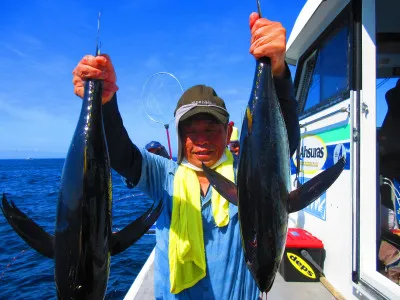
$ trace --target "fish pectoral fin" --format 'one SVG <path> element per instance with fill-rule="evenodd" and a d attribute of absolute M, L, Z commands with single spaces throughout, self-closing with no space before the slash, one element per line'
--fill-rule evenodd
<path fill-rule="evenodd" d="M 13 228 L 16 232 L 28 245 L 41 254 L 49 258 L 54 258 L 54 237 L 48 233 L 36 223 L 25 214 L 19 210 L 16 206 L 12 201 L 8 201 L 4 193 L 3 192 L 1 209 L 4 215 L 8 222 Z"/>
<path fill-rule="evenodd" d="M 291 213 L 298 211 L 306 207 L 322 195 L 336 180 L 339 176 L 343 170 L 346 162 L 345 156 L 342 156 L 335 165 L 329 168 L 311 179 L 297 189 L 293 191 L 289 194 L 288 205 L 288 212 Z"/>
<path fill-rule="evenodd" d="M 159 217 L 163 208 L 163 203 L 161 200 L 155 209 L 153 209 L 154 203 L 145 213 L 128 225 L 121 230 L 115 233 L 113 233 L 112 238 L 113 239 L 112 244 L 111 255 L 115 255 L 120 253 L 127 249 L 144 235 L 151 227 Z"/>
<path fill-rule="evenodd" d="M 208 167 L 203 163 L 202 162 L 202 167 L 205 174 L 210 183 L 217 192 L 227 200 L 231 203 L 237 206 L 238 204 L 237 188 L 235 184 L 214 170 Z"/>

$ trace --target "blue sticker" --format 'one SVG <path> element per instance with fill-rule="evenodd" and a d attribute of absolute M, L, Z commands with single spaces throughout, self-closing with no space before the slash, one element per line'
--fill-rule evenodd
<path fill-rule="evenodd" d="M 324 221 L 326 221 L 326 192 L 324 192 L 320 197 L 308 206 L 302 210 Z M 303 183 L 307 182 L 311 178 L 304 178 L 304 182 Z"/>

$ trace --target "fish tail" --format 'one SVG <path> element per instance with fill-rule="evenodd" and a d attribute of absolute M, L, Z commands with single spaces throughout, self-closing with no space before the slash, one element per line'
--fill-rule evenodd
<path fill-rule="evenodd" d="M 7 221 L 12 227 L 14 230 L 28 245 L 39 253 L 49 258 L 54 258 L 54 237 L 46 232 L 45 230 L 21 211 L 18 208 L 13 201 L 8 201 L 5 194 L 4 192 L 1 200 L 0 208 Z"/>

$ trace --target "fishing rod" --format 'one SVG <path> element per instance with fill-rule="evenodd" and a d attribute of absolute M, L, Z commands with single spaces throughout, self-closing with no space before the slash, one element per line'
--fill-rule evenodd
<path fill-rule="evenodd" d="M 259 0 L 257 0 L 257 7 L 259 16 L 261 19 L 262 15 L 260 5 L 260 4 Z"/>
<path fill-rule="evenodd" d="M 97 30 L 96 47 L 96 54 L 95 54 L 96 56 L 100 55 L 101 51 L 101 47 L 100 34 L 100 23 L 101 15 L 101 11 L 99 11 L 98 18 Z"/>
<path fill-rule="evenodd" d="M 309 252 L 304 249 L 300 251 L 302 255 L 306 260 L 312 264 L 319 273 L 320 277 L 320 281 L 327 289 L 333 296 L 335 299 L 340 300 L 345 300 L 344 296 L 334 287 L 332 285 L 326 278 L 324 273 L 322 269 L 319 265 L 312 257 L 309 253 Z"/>

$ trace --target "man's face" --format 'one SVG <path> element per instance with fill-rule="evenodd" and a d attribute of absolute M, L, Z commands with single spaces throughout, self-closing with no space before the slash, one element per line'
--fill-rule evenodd
<path fill-rule="evenodd" d="M 180 131 L 184 155 L 190 163 L 198 167 L 202 168 L 202 161 L 206 166 L 210 167 L 220 159 L 225 150 L 231 134 L 232 129 L 229 125 L 228 127 L 218 122 L 215 118 L 208 114 L 198 114 L 184 121 L 180 124 Z"/>
<path fill-rule="evenodd" d="M 239 155 L 240 144 L 239 141 L 233 141 L 235 142 L 230 142 L 229 147 L 231 152 L 235 154 L 235 155 Z"/>

